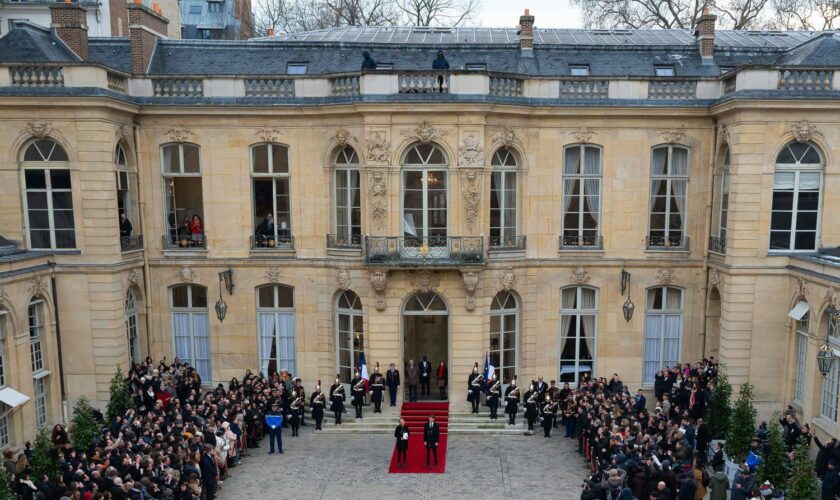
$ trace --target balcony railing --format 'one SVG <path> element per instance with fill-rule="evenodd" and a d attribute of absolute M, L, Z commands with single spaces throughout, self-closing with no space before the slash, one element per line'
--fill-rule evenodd
<path fill-rule="evenodd" d="M 200 97 L 204 95 L 203 86 L 203 80 L 198 78 L 161 78 L 152 80 L 154 96 L 157 97 Z"/>
<path fill-rule="evenodd" d="M 461 236 L 418 238 L 365 236 L 365 263 L 375 265 L 403 265 L 407 266 L 424 265 L 477 265 L 484 264 L 483 237 L 469 237 Z"/>
<path fill-rule="evenodd" d="M 819 91 L 832 90 L 834 71 L 830 70 L 800 69 L 781 70 L 779 75 L 778 89 L 790 92 L 798 92 Z"/>
<path fill-rule="evenodd" d="M 176 236 L 172 235 L 163 235 L 162 240 L 164 249 L 173 250 L 194 250 L 198 249 L 202 250 L 206 249 L 206 235 L 201 235 L 200 239 L 193 239 L 191 235 L 180 235 Z"/>
<path fill-rule="evenodd" d="M 589 99 L 596 98 L 605 99 L 609 97 L 609 80 L 597 79 L 565 79 L 559 81 L 559 97 L 566 99 Z"/>
<path fill-rule="evenodd" d="M 489 94 L 493 96 L 523 96 L 524 79 L 496 76 L 491 76 L 489 79 Z"/>
<path fill-rule="evenodd" d="M 248 78 L 244 80 L 245 93 L 245 97 L 256 97 L 260 98 L 277 97 L 295 97 L 295 89 L 294 80 L 282 78 Z"/>
<path fill-rule="evenodd" d="M 669 236 L 646 236 L 647 244 L 647 248 L 654 250 L 689 250 L 689 237 Z"/>
<path fill-rule="evenodd" d="M 697 80 L 688 80 L 670 79 L 668 80 L 650 80 L 648 84 L 648 99 L 694 99 L 696 95 Z"/>
<path fill-rule="evenodd" d="M 108 72 L 107 77 L 108 89 L 115 92 L 123 94 L 127 94 L 128 88 L 128 79 L 125 77 L 112 72 Z"/>
<path fill-rule="evenodd" d="M 342 234 L 326 234 L 326 242 L 327 248 L 336 249 L 350 249 L 357 250 L 361 248 L 361 242 L 362 238 L 361 235 L 355 234 L 350 235 Z"/>
<path fill-rule="evenodd" d="M 428 72 L 407 72 L 398 74 L 398 86 L 400 94 L 448 94 L 450 87 L 450 74 L 443 72 L 439 72 L 432 71 Z"/>
<path fill-rule="evenodd" d="M 599 250 L 603 249 L 603 236 L 588 236 L 570 235 L 566 236 L 562 235 L 559 237 L 560 249 L 563 250 Z"/>
<path fill-rule="evenodd" d="M 269 251 L 294 250 L 294 235 L 282 235 L 278 234 L 277 237 L 271 236 L 250 236 L 250 246 L 251 250 L 264 251 Z"/>
<path fill-rule="evenodd" d="M 143 239 L 142 235 L 134 235 L 132 236 L 121 236 L 120 241 L 121 251 L 124 252 L 139 250 L 143 249 Z"/>
<path fill-rule="evenodd" d="M 59 66 L 39 65 L 15 65 L 9 67 L 11 85 L 15 86 L 32 87 L 64 87 L 64 80 L 63 67 Z"/>
<path fill-rule="evenodd" d="M 708 250 L 711 252 L 715 252 L 721 254 L 726 254 L 726 240 L 725 238 L 710 236 L 708 244 Z"/>
<path fill-rule="evenodd" d="M 330 78 L 331 95 L 338 96 L 357 96 L 361 94 L 360 87 L 360 80 L 359 76 L 343 76 L 343 77 Z"/>
<path fill-rule="evenodd" d="M 526 249 L 526 236 L 505 237 L 491 236 L 488 241 L 490 251 L 521 251 Z"/>

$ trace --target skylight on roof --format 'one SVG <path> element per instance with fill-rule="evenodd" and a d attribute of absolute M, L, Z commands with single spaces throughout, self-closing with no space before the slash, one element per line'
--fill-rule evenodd
<path fill-rule="evenodd" d="M 307 70 L 307 62 L 301 62 L 293 63 L 291 62 L 287 64 L 287 74 L 292 75 L 301 75 L 306 74 Z"/>
<path fill-rule="evenodd" d="M 675 76 L 675 70 L 674 66 L 668 65 L 658 65 L 654 67 L 655 72 L 655 76 L 660 77 L 670 77 Z"/>

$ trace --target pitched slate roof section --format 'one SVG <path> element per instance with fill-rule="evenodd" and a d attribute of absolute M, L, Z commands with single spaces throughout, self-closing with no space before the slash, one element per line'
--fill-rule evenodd
<path fill-rule="evenodd" d="M 835 67 L 840 66 L 840 33 L 836 32 L 825 32 L 799 45 L 792 48 L 777 59 L 776 65 L 785 65 L 809 67 Z"/>
<path fill-rule="evenodd" d="M 130 40 L 127 38 L 98 38 L 89 40 L 89 60 L 91 61 L 128 74 L 132 73 L 131 60 L 131 53 Z"/>
<path fill-rule="evenodd" d="M 54 38 L 50 30 L 27 22 L 16 22 L 14 28 L 0 39 L 0 63 L 39 62 L 77 62 L 81 60 L 67 49 L 65 45 Z"/>

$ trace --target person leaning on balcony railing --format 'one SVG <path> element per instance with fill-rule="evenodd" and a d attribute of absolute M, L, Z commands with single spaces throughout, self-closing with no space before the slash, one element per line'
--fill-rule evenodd
<path fill-rule="evenodd" d="M 127 218 L 125 212 L 120 212 L 119 218 L 120 216 L 119 226 L 120 234 L 121 238 L 126 239 L 130 237 L 133 229 L 131 222 Z"/>
<path fill-rule="evenodd" d="M 443 51 L 439 50 L 437 53 L 436 59 L 433 61 L 432 68 L 434 70 L 445 71 L 449 71 L 450 67 L 448 62 L 444 55 Z M 444 75 L 438 73 L 437 77 L 437 81 L 440 93 L 443 93 L 444 89 Z"/>
<path fill-rule="evenodd" d="M 376 70 L 377 65 L 376 61 L 372 57 L 369 52 L 365 50 L 362 53 L 363 57 L 363 61 L 361 67 L 361 71 L 370 70 Z"/>
<path fill-rule="evenodd" d="M 266 246 L 270 240 L 273 240 L 274 236 L 274 223 L 273 216 L 270 212 L 265 214 L 264 218 L 256 228 L 256 235 L 258 243 Z"/>
<path fill-rule="evenodd" d="M 199 215 L 194 214 L 190 223 L 190 228 L 191 240 L 194 245 L 200 245 L 201 241 L 203 241 L 204 237 L 203 221 Z"/>

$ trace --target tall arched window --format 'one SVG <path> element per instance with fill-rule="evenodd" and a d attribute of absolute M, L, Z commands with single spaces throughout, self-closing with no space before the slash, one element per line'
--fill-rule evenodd
<path fill-rule="evenodd" d="M 133 290 L 129 289 L 127 293 L 124 307 L 125 321 L 129 359 L 129 363 L 139 363 L 141 354 L 140 351 L 138 327 L 138 312 L 136 302 L 136 298 Z"/>
<path fill-rule="evenodd" d="M 161 146 L 162 175 L 164 182 L 166 225 L 168 234 L 165 240 L 166 246 L 181 247 L 206 247 L 205 224 L 203 208 L 203 196 L 199 149 L 198 145 L 186 143 L 174 143 Z M 194 216 L 198 216 L 200 224 L 194 228 Z"/>
<path fill-rule="evenodd" d="M 773 193 L 770 235 L 770 250 L 783 250 L 792 251 L 799 250 L 812 251 L 817 248 L 820 211 L 820 199 L 823 162 L 817 147 L 811 143 L 791 142 L 783 148 L 776 159 Z"/>
<path fill-rule="evenodd" d="M 46 356 L 43 348 L 44 338 L 44 301 L 40 299 L 33 299 L 29 305 L 28 310 L 31 365 L 33 376 L 35 403 L 35 418 L 36 428 L 45 425 L 48 421 L 48 409 L 47 380 L 49 373 L 46 363 Z"/>
<path fill-rule="evenodd" d="M 351 147 L 347 146 L 337 152 L 334 164 L 334 228 L 336 237 L 334 242 L 336 246 L 361 246 L 361 197 L 359 163 L 356 151 Z"/>
<path fill-rule="evenodd" d="M 517 161 L 513 150 L 506 148 L 500 148 L 494 153 L 491 163 L 493 170 L 491 178 L 490 219 L 490 235 L 489 244 L 491 248 L 516 249 L 521 247 L 517 240 L 518 232 L 518 194 Z"/>
<path fill-rule="evenodd" d="M 433 143 L 422 144 L 418 143 L 409 147 L 403 157 L 403 188 L 402 221 L 403 237 L 421 242 L 425 239 L 429 246 L 446 246 L 448 218 L 447 159 L 442 149 Z"/>
<path fill-rule="evenodd" d="M 687 248 L 686 227 L 687 188 L 689 179 L 689 151 L 685 147 L 673 145 L 657 146 L 652 150 L 650 215 L 648 241 L 648 247 L 659 248 Z"/>
<path fill-rule="evenodd" d="M 824 418 L 832 422 L 836 422 L 838 414 L 838 391 L 840 391 L 840 363 L 835 361 L 831 366 L 830 370 L 823 379 L 820 409 L 820 415 Z M 831 315 L 826 312 L 823 316 L 822 324 L 824 324 L 826 329 L 826 335 L 829 344 L 835 351 L 840 349 L 840 321 L 833 320 Z"/>
<path fill-rule="evenodd" d="M 592 375 L 595 367 L 598 320 L 598 291 L 592 287 L 574 286 L 561 289 L 561 318 L 559 364 L 560 372 L 558 378 L 560 382 L 578 383 L 584 374 Z"/>
<path fill-rule="evenodd" d="M 667 367 L 671 367 L 680 362 L 682 331 L 683 325 L 683 290 L 677 287 L 666 286 L 650 288 L 647 292 L 643 362 L 643 384 L 654 384 L 656 372 Z"/>
<path fill-rule="evenodd" d="M 29 247 L 35 249 L 71 249 L 76 247 L 72 194 L 71 173 L 69 167 L 69 159 L 64 149 L 52 139 L 46 138 L 33 140 L 25 147 L 22 162 L 25 193 L 24 200 L 26 233 Z"/>
<path fill-rule="evenodd" d="M 292 287 L 284 285 L 266 285 L 257 288 L 257 310 L 259 334 L 260 370 L 266 377 L 269 373 L 286 371 L 297 376 L 296 358 L 295 331 L 294 291 Z"/>
<path fill-rule="evenodd" d="M 209 323 L 207 303 L 207 288 L 199 285 L 178 285 L 170 288 L 172 324 L 175 356 L 183 362 L 189 362 L 196 370 L 204 383 L 209 382 L 211 374 L 211 355 L 209 331 Z"/>
<path fill-rule="evenodd" d="M 563 216 L 563 228 L 561 246 L 566 247 L 601 247 L 600 234 L 600 207 L 602 164 L 602 152 L 599 146 L 577 144 L 565 147 L 564 170 Z"/>
<path fill-rule="evenodd" d="M 494 298 L 491 305 L 490 318 L 490 336 L 489 355 L 491 364 L 495 367 L 496 374 L 503 383 L 508 384 L 517 372 L 518 362 L 519 310 L 518 303 L 514 294 L 508 291 L 500 291 Z"/>
<path fill-rule="evenodd" d="M 795 345 L 796 366 L 795 367 L 795 383 L 794 400 L 800 402 L 804 402 L 805 378 L 806 374 L 805 370 L 807 359 L 809 328 L 809 313 L 806 312 L 796 324 Z"/>
<path fill-rule="evenodd" d="M 251 146 L 251 170 L 253 190 L 254 224 L 255 229 L 251 248 L 273 249 L 278 248 L 294 249 L 291 214 L 290 181 L 290 168 L 287 145 L 264 143 Z"/>
<path fill-rule="evenodd" d="M 341 380 L 347 382 L 351 380 L 358 356 L 364 349 L 364 336 L 362 306 L 359 297 L 352 291 L 348 290 L 343 292 L 338 296 L 336 304 L 336 327 L 337 365 Z"/>
<path fill-rule="evenodd" d="M 728 212 L 730 181 L 730 152 L 728 147 L 725 146 L 721 163 L 721 173 L 717 191 L 715 195 L 715 204 L 713 216 L 714 222 L 712 228 L 712 236 L 709 249 L 721 253 L 725 254 L 728 218 Z"/>
<path fill-rule="evenodd" d="M 118 211 L 117 215 L 120 219 L 120 237 L 121 247 L 123 251 L 139 249 L 142 244 L 137 237 L 140 233 L 141 225 L 139 219 L 138 194 L 137 196 L 138 182 L 136 172 L 129 168 L 128 157 L 125 149 L 122 144 L 117 144 L 114 155 L 114 159 L 116 170 L 116 183 Z"/>

